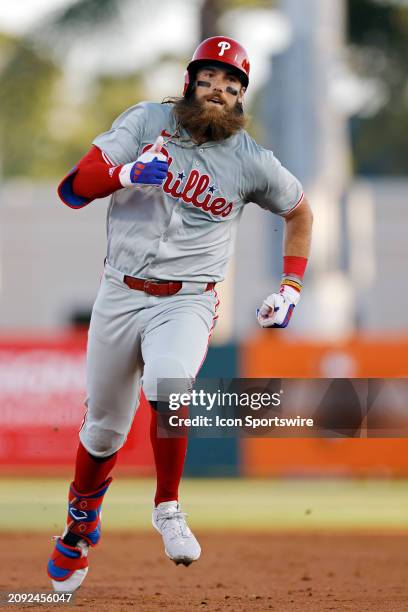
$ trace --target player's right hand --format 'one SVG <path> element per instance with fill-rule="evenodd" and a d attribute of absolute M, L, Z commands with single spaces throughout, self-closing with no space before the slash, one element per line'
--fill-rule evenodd
<path fill-rule="evenodd" d="M 144 153 L 134 162 L 123 165 L 119 175 L 119 179 L 123 187 L 131 187 L 137 185 L 153 185 L 160 186 L 167 176 L 168 168 L 168 162 L 166 156 L 161 151 L 163 144 L 163 137 L 159 136 L 151 149 Z"/>

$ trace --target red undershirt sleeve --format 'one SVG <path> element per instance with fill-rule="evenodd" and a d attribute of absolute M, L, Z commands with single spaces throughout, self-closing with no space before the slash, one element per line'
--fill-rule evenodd
<path fill-rule="evenodd" d="M 87 153 L 59 184 L 58 193 L 61 200 L 69 207 L 78 209 L 84 207 L 96 198 L 103 198 L 122 188 L 119 178 L 119 174 L 122 166 L 115 166 L 105 153 L 96 146 L 94 144 Z"/>

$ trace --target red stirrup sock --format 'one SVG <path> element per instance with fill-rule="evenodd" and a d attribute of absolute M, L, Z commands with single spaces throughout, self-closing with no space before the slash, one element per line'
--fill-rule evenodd
<path fill-rule="evenodd" d="M 100 488 L 102 484 L 106 481 L 116 462 L 118 453 L 116 452 L 108 457 L 95 457 L 88 452 L 80 441 L 78 448 L 76 459 L 74 486 L 77 491 L 85 494 L 91 491 L 95 491 Z"/>
<path fill-rule="evenodd" d="M 178 500 L 178 490 L 183 471 L 187 449 L 188 442 L 187 431 L 185 431 L 183 437 L 159 437 L 157 430 L 158 415 L 155 409 L 151 407 L 151 414 L 150 435 L 155 461 L 157 480 L 157 486 L 154 501 L 156 507 L 160 502 Z"/>

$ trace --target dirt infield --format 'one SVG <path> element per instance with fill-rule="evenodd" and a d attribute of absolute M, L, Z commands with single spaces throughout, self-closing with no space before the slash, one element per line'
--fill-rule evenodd
<path fill-rule="evenodd" d="M 312 610 L 316 612 L 334 610 L 372 611 L 379 612 L 408 610 L 408 534 L 384 535 L 363 535 L 318 533 L 314 534 L 224 534 L 213 533 L 199 534 L 203 550 L 202 559 L 190 567 L 176 566 L 164 556 L 159 535 L 154 533 L 105 533 L 99 548 L 90 552 L 91 567 L 86 581 L 68 610 L 128 611 L 155 612 L 162 609 L 177 612 L 194 610 L 239 612 L 273 610 L 278 612 Z M 28 535 L 2 534 L 0 538 L 0 591 L 50 591 L 44 567 L 52 545 L 45 534 Z M 13 610 L 35 608 L 45 611 L 60 609 L 55 606 L 13 606 Z"/>

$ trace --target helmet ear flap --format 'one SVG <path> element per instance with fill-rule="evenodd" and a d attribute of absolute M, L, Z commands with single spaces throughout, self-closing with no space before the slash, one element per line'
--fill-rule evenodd
<path fill-rule="evenodd" d="M 190 77 L 188 69 L 187 69 L 184 74 L 184 83 L 183 96 L 188 98 L 187 93 L 190 86 Z"/>
<path fill-rule="evenodd" d="M 184 85 L 183 96 L 187 99 L 191 97 L 195 89 L 195 85 L 194 78 L 195 80 L 195 75 L 191 70 L 187 69 L 184 76 Z"/>

